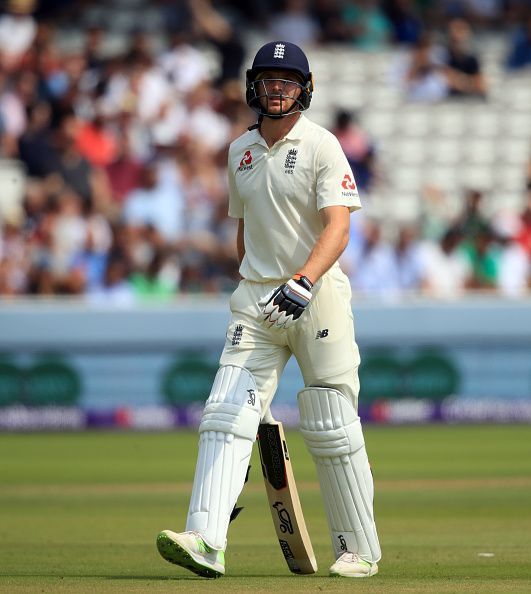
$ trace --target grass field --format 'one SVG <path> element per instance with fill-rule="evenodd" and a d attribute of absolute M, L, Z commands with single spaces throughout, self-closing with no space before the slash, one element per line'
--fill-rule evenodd
<path fill-rule="evenodd" d="M 168 564 L 159 557 L 154 544 L 157 532 L 164 528 L 183 529 L 194 468 L 197 439 L 195 433 L 104 433 L 0 435 L 0 593 L 120 592 L 314 592 L 435 593 L 460 592 L 480 593 L 531 592 L 531 426 L 435 426 L 431 427 L 366 427 L 366 437 L 376 483 L 376 512 L 383 553 L 379 574 L 365 581 L 326 577 L 328 568 L 333 559 L 313 465 L 297 432 L 287 435 L 301 497 L 319 565 L 318 575 L 302 577 L 289 574 L 277 542 L 268 511 L 256 451 L 250 480 L 239 502 L 246 507 L 229 532 L 226 577 L 211 582 Z"/>

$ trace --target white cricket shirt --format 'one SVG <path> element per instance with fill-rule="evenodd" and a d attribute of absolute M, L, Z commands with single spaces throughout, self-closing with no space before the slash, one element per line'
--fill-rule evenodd
<path fill-rule="evenodd" d="M 333 134 L 302 115 L 287 135 L 270 148 L 257 129 L 246 132 L 230 145 L 228 160 L 229 201 L 229 216 L 244 219 L 245 255 L 239 273 L 245 278 L 257 282 L 288 279 L 303 266 L 323 229 L 319 211 L 325 207 L 338 205 L 347 206 L 351 212 L 361 207 L 352 171 L 337 139 Z"/>

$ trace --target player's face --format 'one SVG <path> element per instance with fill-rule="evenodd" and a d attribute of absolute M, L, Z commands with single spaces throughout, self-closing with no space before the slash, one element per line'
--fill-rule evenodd
<path fill-rule="evenodd" d="M 290 111 L 302 91 L 300 79 L 293 72 L 285 70 L 273 70 L 260 73 L 255 84 L 256 91 L 263 108 L 270 114 L 275 115 L 282 114 Z"/>

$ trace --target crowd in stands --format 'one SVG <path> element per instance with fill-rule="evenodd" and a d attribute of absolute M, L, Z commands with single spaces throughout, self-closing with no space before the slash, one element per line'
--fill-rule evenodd
<path fill-rule="evenodd" d="M 151 19 L 131 25 L 105 21 L 98 2 L 8 0 L 0 20 L 0 207 L 0 297 L 30 295 L 83 295 L 93 303 L 125 305 L 144 299 L 169 299 L 179 293 L 228 292 L 238 283 L 235 221 L 227 217 L 226 165 L 228 145 L 255 120 L 245 102 L 242 75 L 246 56 L 255 50 L 245 32 L 257 31 L 266 39 L 287 39 L 311 48 L 334 43 L 369 53 L 400 45 L 408 49 L 390 67 L 390 83 L 402 87 L 406 101 L 487 100 L 488 86 L 482 71 L 481 56 L 470 44 L 472 30 L 503 36 L 507 47 L 504 67 L 527 75 L 531 65 L 531 14 L 525 1 L 463 0 L 441 2 L 405 0 L 230 2 L 195 0 L 149 2 Z M 433 220 L 435 190 L 425 196 L 426 209 L 418 211 L 418 221 L 391 230 L 380 221 L 358 214 L 352 217 L 351 242 L 341 261 L 356 292 L 390 299 L 420 291 L 442 298 L 457 297 L 470 288 L 494 291 L 510 296 L 521 296 L 531 285 L 531 160 L 520 212 L 490 220 L 483 215 L 481 191 L 463 187 L 463 210 L 458 218 Z M 385 176 L 378 159 L 378 148 L 353 110 L 339 110 L 332 126 L 353 168 L 364 203 Z M 115 13 L 145 6 L 144 0 L 113 0 Z M 68 46 L 68 30 L 80 31 L 81 45 Z"/>

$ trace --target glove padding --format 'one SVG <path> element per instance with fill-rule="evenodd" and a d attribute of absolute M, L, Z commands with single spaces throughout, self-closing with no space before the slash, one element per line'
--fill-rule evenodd
<path fill-rule="evenodd" d="M 299 280 L 292 279 L 278 287 L 260 300 L 259 305 L 261 306 L 264 324 L 277 328 L 288 328 L 294 324 L 300 317 L 308 305 L 312 297 L 311 289 L 312 283 L 305 277 Z M 302 285 L 301 281 L 305 283 L 308 288 Z"/>

